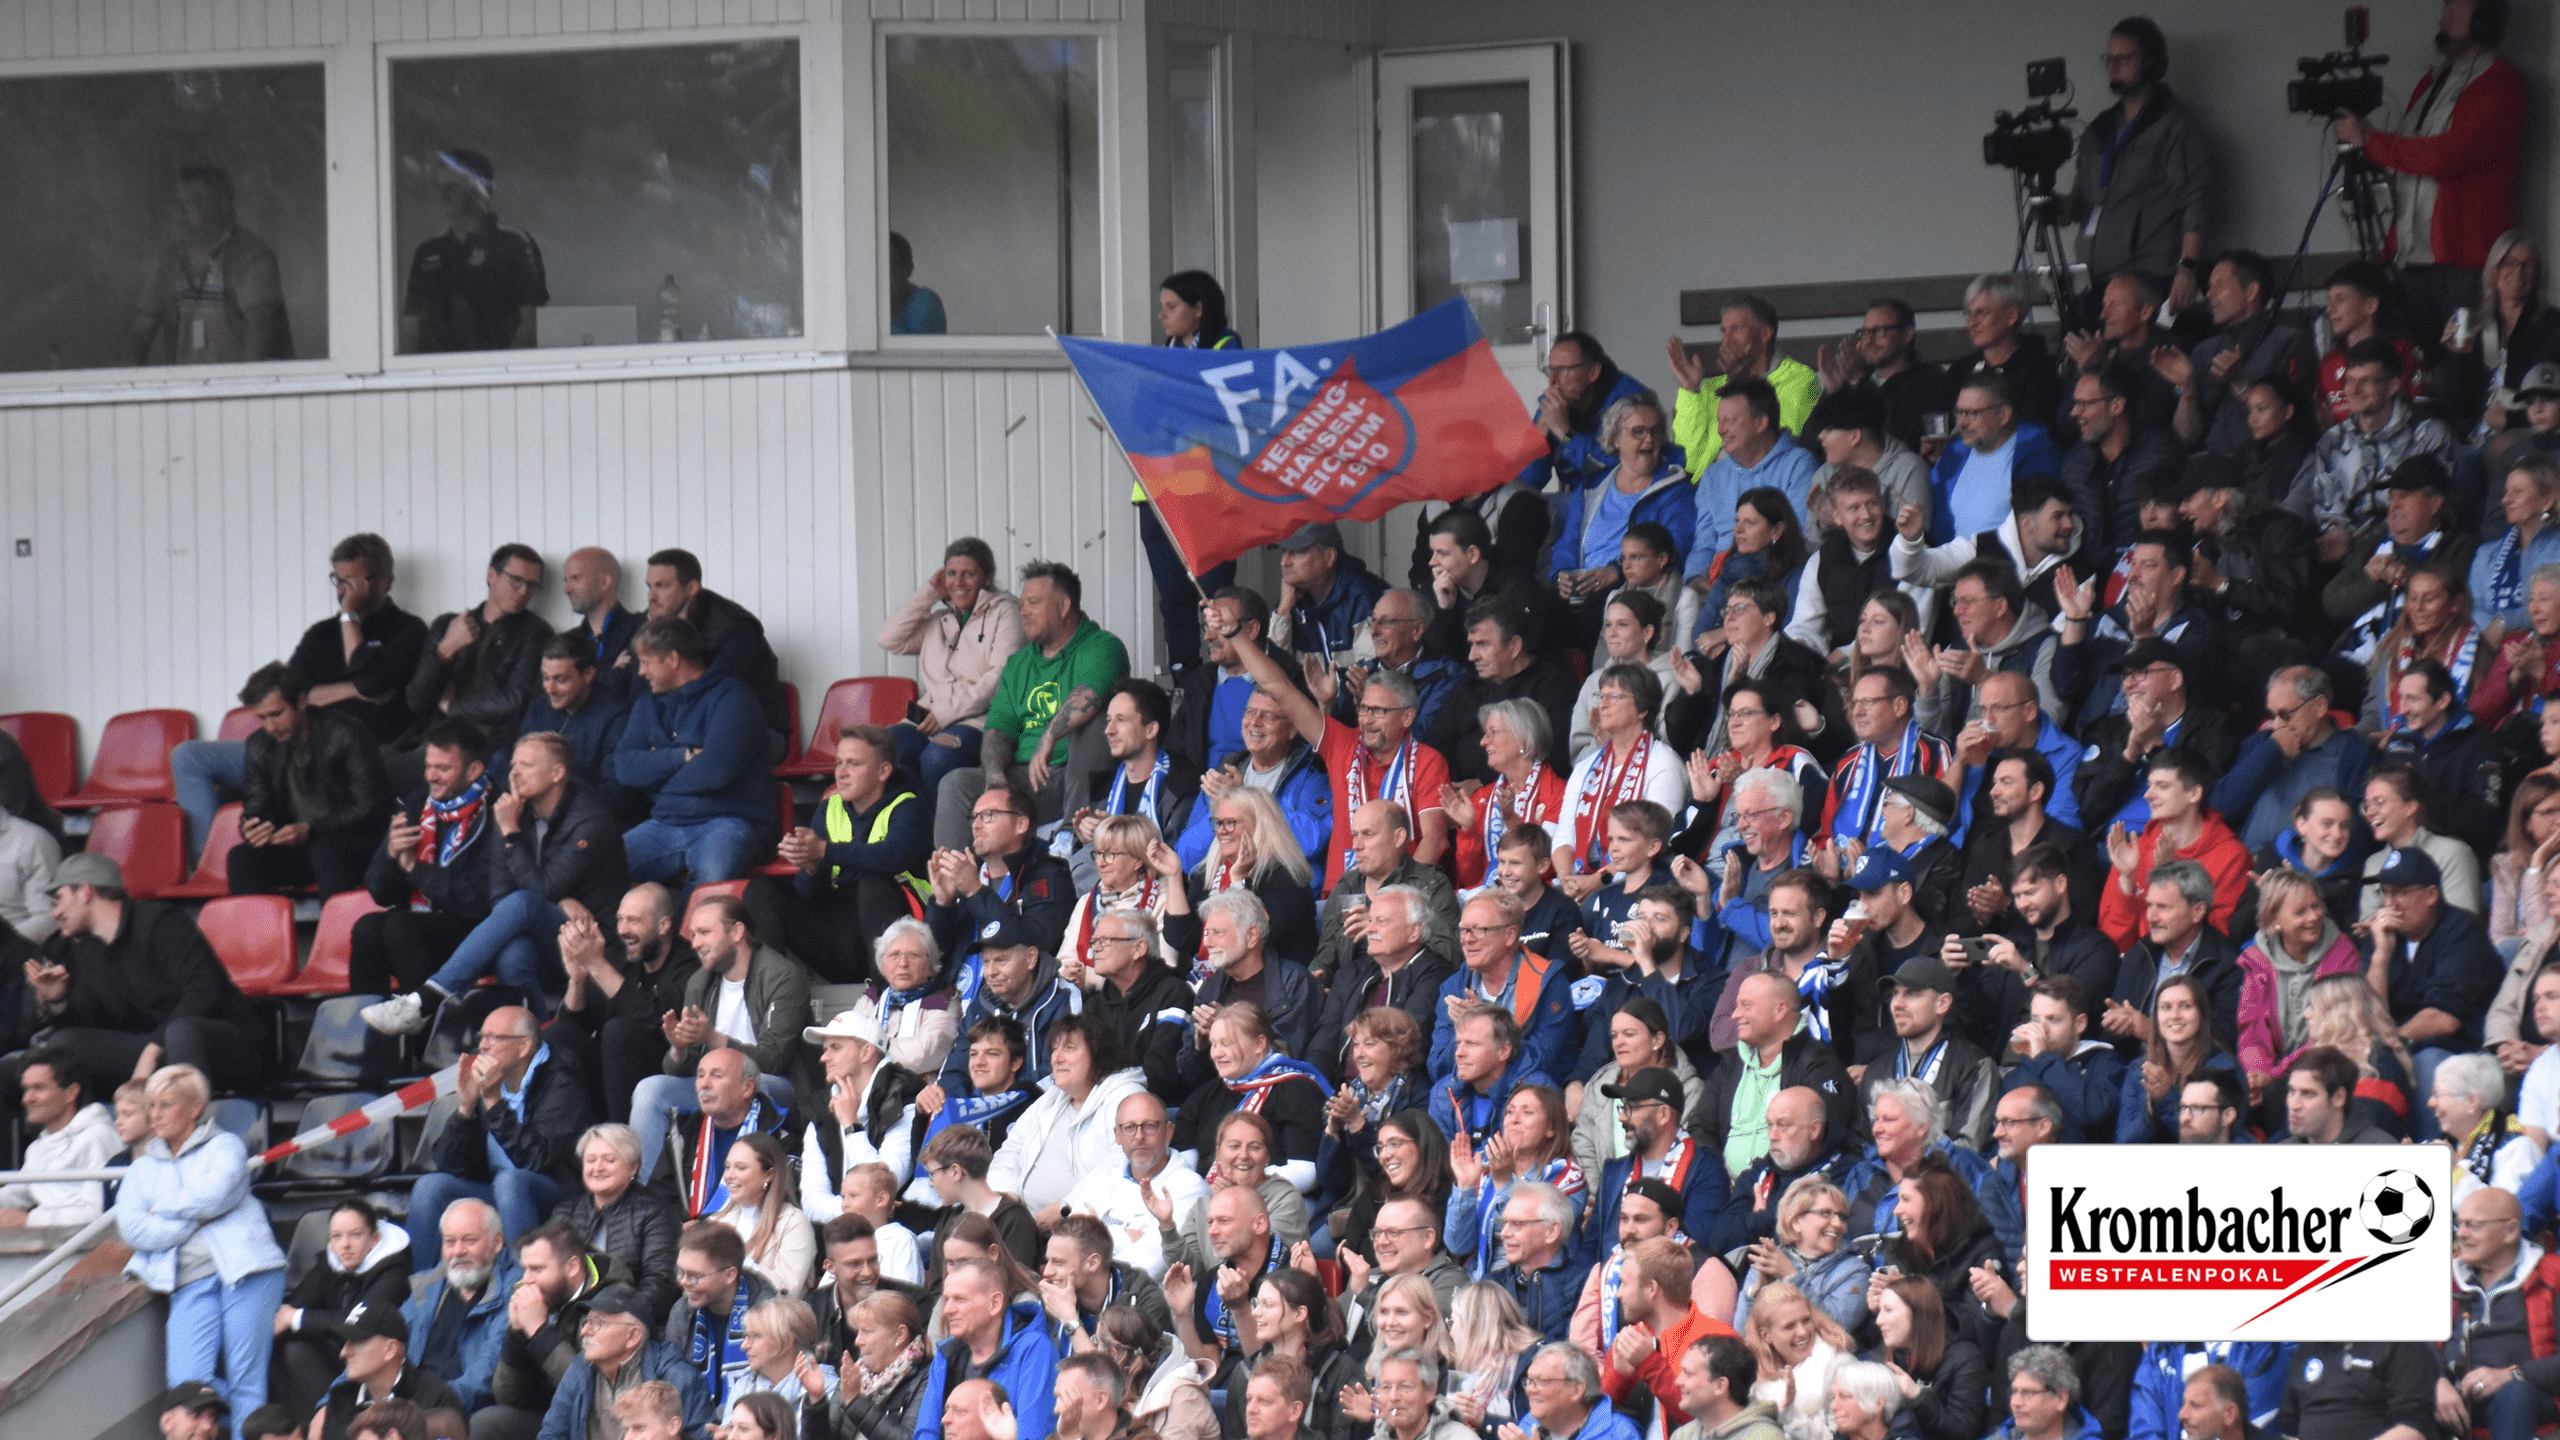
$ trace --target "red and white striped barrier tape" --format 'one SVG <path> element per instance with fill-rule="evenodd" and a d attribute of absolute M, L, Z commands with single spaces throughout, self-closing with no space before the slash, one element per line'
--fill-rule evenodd
<path fill-rule="evenodd" d="M 251 1158 L 248 1166 L 253 1170 L 331 1142 L 371 1126 L 432 1105 L 439 1098 L 455 1093 L 462 1064 L 455 1064 L 323 1124 L 307 1130 Z"/>

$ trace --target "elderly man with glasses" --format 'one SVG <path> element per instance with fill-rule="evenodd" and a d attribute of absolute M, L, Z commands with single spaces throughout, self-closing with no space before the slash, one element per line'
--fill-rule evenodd
<path fill-rule="evenodd" d="M 547 1218 L 562 1194 L 576 1191 L 580 1164 L 574 1142 L 595 1120 L 586 1081 L 574 1053 L 549 1047 L 529 1009 L 511 1006 L 493 1010 L 482 1023 L 475 1054 L 465 1056 L 456 1088 L 456 1108 L 438 1137 L 433 1156 L 436 1171 L 421 1178 L 412 1193 L 409 1215 L 414 1254 L 423 1263 L 434 1252 L 424 1239 L 435 1235 L 438 1218 L 450 1203 L 466 1197 L 489 1202 L 499 1212 L 508 1243 Z"/>
<path fill-rule="evenodd" d="M 2543 1354 L 2537 1339 L 2537 1317 L 2546 1314 L 2560 1285 L 2560 1260 L 2522 1236 L 2522 1208 L 2513 1193 L 2484 1187 L 2460 1202 L 2454 1228 L 2454 1287 L 2456 1324 L 2442 1354 L 2443 1373 L 2435 1383 L 2436 1416 L 2450 1434 L 2467 1434 L 2484 1428 L 2491 1440 L 2528 1440 L 2538 1429 L 2560 1419 L 2552 1393 L 2560 1386 L 2560 1359 Z"/>

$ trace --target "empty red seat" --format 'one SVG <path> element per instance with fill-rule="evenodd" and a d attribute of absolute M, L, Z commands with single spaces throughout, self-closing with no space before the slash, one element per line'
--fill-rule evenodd
<path fill-rule="evenodd" d="M 242 806 L 237 803 L 225 804 L 217 811 L 208 833 L 204 849 L 192 874 L 185 880 L 164 892 L 164 899 L 208 899 L 229 894 L 227 863 L 230 852 L 241 843 Z"/>
<path fill-rule="evenodd" d="M 38 793 L 48 805 L 58 807 L 67 801 L 78 785 L 78 758 L 75 722 L 71 716 L 55 712 L 23 712 L 0 716 L 0 729 L 13 736 L 28 755 Z"/>
<path fill-rule="evenodd" d="M 86 850 L 114 858 L 123 871 L 127 891 L 136 899 L 159 899 L 177 887 L 185 876 L 185 816 L 175 804 L 149 803 L 112 806 L 98 812 L 87 840 Z"/>
<path fill-rule="evenodd" d="M 909 707 L 917 702 L 919 692 L 915 681 L 903 677 L 873 676 L 840 680 L 829 686 L 806 749 L 776 768 L 778 776 L 805 777 L 831 774 L 835 759 L 835 745 L 840 730 L 845 726 L 868 724 L 888 727 L 905 718 Z"/>
<path fill-rule="evenodd" d="M 59 804 L 65 808 L 86 808 L 176 799 L 169 756 L 177 744 L 196 738 L 196 721 L 191 711 L 163 709 L 130 712 L 112 717 L 103 731 L 84 786 Z"/>
<path fill-rule="evenodd" d="M 280 896 L 225 896 L 207 902 L 197 916 L 197 926 L 241 991 L 252 998 L 269 998 L 285 993 L 283 988 L 295 979 L 297 964 L 292 902 Z"/>
<path fill-rule="evenodd" d="M 384 910 L 368 893 L 358 889 L 331 896 L 324 905 L 308 959 L 297 976 L 284 983 L 277 993 L 298 996 L 331 996 L 349 993 L 353 927 L 360 918 Z"/>
<path fill-rule="evenodd" d="M 232 708 L 226 712 L 220 724 L 217 739 L 228 742 L 244 740 L 260 726 L 252 709 L 242 706 Z"/>

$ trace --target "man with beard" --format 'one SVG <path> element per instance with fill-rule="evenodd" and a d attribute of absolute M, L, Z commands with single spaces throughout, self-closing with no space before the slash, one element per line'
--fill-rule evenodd
<path fill-rule="evenodd" d="M 681 1400 L 685 1435 L 704 1434 L 716 1414 L 700 1370 L 690 1365 L 678 1345 L 654 1340 L 652 1322 L 635 1312 L 633 1294 L 626 1288 L 613 1285 L 591 1297 L 579 1333 L 579 1353 L 562 1377 L 540 1429 L 540 1440 L 589 1440 L 598 1416 L 612 1416 L 616 1400 L 646 1384 L 660 1381 L 672 1385 Z"/>
<path fill-rule="evenodd" d="M 493 1403 L 472 1417 L 472 1440 L 532 1440 L 578 1352 L 590 1303 L 608 1287 L 629 1282 L 612 1256 L 592 1252 L 574 1225 L 552 1220 L 525 1233 L 517 1247 L 522 1274 L 508 1298 L 508 1321 L 492 1383 Z"/>
<path fill-rule="evenodd" d="M 1684 1131 L 1680 1117 L 1686 1095 L 1674 1071 L 1651 1066 L 1598 1089 L 1598 1100 L 1585 1103 L 1614 1103 L 1627 1137 L 1627 1153 L 1603 1165 L 1579 1240 L 1584 1258 L 1596 1260 L 1609 1238 L 1617 1234 L 1617 1211 L 1632 1182 L 1642 1179 L 1660 1180 L 1682 1197 L 1677 1218 L 1681 1233 L 1702 1244 L 1712 1236 L 1728 1196 L 1728 1174 L 1719 1151 Z"/>
<path fill-rule="evenodd" d="M 1715 1234 L 1706 1241 L 1708 1250 L 1720 1254 L 1775 1237 L 1779 1205 L 1791 1185 L 1811 1174 L 1839 1183 L 1859 1155 L 1832 1126 L 1826 1095 L 1812 1087 L 1798 1085 L 1779 1090 L 1766 1104 L 1767 1152 L 1736 1177 Z"/>
<path fill-rule="evenodd" d="M 492 1397 L 492 1382 L 506 1331 L 508 1301 L 522 1272 L 505 1248 L 501 1220 L 494 1206 L 476 1199 L 462 1199 L 446 1207 L 441 1218 L 442 1264 L 421 1278 L 400 1315 L 407 1327 L 407 1355 L 448 1382 L 470 1410 L 487 1405 Z"/>

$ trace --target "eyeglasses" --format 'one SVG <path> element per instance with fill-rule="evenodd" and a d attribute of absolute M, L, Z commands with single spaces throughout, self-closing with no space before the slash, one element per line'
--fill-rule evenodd
<path fill-rule="evenodd" d="M 1116 935 L 1096 934 L 1090 942 L 1094 945 L 1134 946 L 1142 943 L 1138 938 L 1124 935 Z"/>
<path fill-rule="evenodd" d="M 1499 1223 L 1499 1228 L 1507 1232 L 1542 1225 L 1553 1225 L 1557 1222 L 1537 1217 L 1519 1218 L 1504 1216 Z"/>
<path fill-rule="evenodd" d="M 1538 1374 L 1533 1372 L 1523 1377 L 1523 1385 L 1543 1389 L 1573 1383 L 1567 1375 Z"/>
<path fill-rule="evenodd" d="M 1127 1122 L 1118 1123 L 1115 1128 L 1117 1134 L 1126 1137 L 1141 1137 L 1171 1129 L 1170 1121 L 1155 1121 Z"/>
<path fill-rule="evenodd" d="M 1222 833 L 1231 833 L 1243 828 L 1243 820 L 1231 818 L 1213 818 L 1212 823 L 1213 832 Z"/>
<path fill-rule="evenodd" d="M 1372 1236 L 1417 1235 L 1427 1235 L 1435 1232 L 1436 1227 L 1430 1226 L 1404 1227 L 1391 1227 L 1380 1225 L 1372 1225 Z"/>
<path fill-rule="evenodd" d="M 675 1272 L 680 1284 L 687 1286 L 697 1286 L 711 1283 L 717 1280 L 721 1272 L 704 1272 L 688 1270 L 680 1267 Z"/>
<path fill-rule="evenodd" d="M 1358 715 L 1363 718 L 1382 718 L 1410 711 L 1413 707 L 1401 705 L 1372 705 L 1364 702 L 1357 706 Z"/>
<path fill-rule="evenodd" d="M 1003 818 L 1011 817 L 1017 814 L 1008 807 L 997 807 L 973 810 L 970 818 L 972 823 L 990 822 Z"/>
<path fill-rule="evenodd" d="M 2176 1107 L 2179 1115 L 2201 1117 L 2214 1115 L 2229 1107 L 2216 1103 L 2190 1104 L 2182 1102 Z"/>
<path fill-rule="evenodd" d="M 2271 708 L 2269 712 L 2272 719 L 2279 725 L 2290 723 L 2293 718 L 2318 703 L 2317 701 L 2303 701 L 2289 708 L 2280 710 Z"/>
<path fill-rule="evenodd" d="M 533 1043 L 537 1037 L 530 1035 L 488 1032 L 483 1032 L 478 1041 L 479 1048 L 486 1049 L 496 1043 Z"/>
<path fill-rule="evenodd" d="M 1727 711 L 1728 720 L 1753 720 L 1769 718 L 1771 713 L 1764 709 L 1731 707 Z"/>
<path fill-rule="evenodd" d="M 1783 807 L 1766 807 L 1737 813 L 1737 818 L 1745 823 L 1758 824 L 1775 817 L 1785 816 L 1792 819 L 1793 812 Z"/>
<path fill-rule="evenodd" d="M 1133 859 L 1140 858 L 1137 852 L 1120 849 L 1105 849 L 1097 847 L 1091 851 L 1092 858 L 1096 860 L 1107 858 L 1124 858 Z"/>
<path fill-rule="evenodd" d="M 1458 932 L 1461 940 L 1480 940 L 1494 937 L 1516 928 L 1510 925 L 1492 926 L 1473 926 L 1461 925 Z"/>
<path fill-rule="evenodd" d="M 1954 413 L 1958 418 L 1975 419 L 1985 419 L 1995 414 L 1998 410 L 2006 407 L 1995 406 L 1991 407 L 1967 407 L 1959 406 Z"/>
<path fill-rule="evenodd" d="M 538 575 L 529 578 L 510 571 L 499 571 L 498 578 L 517 591 L 529 591 L 539 586 L 542 578 Z"/>
<path fill-rule="evenodd" d="M 1572 363 L 1554 363 L 1550 361 L 1541 361 L 1537 367 L 1538 373 L 1545 376 L 1551 376 L 1560 373 L 1569 373 L 1596 366 L 1597 362 L 1586 358 Z"/>
<path fill-rule="evenodd" d="M 1806 1217 L 1846 1222 L 1848 1215 L 1844 1210 L 1830 1207 L 1816 1207 L 1805 1212 Z"/>
<path fill-rule="evenodd" d="M 2487 1219 L 2457 1219 L 2453 1224 L 2457 1232 L 2477 1233 L 2519 1223 L 2515 1217 L 2495 1217 Z"/>

